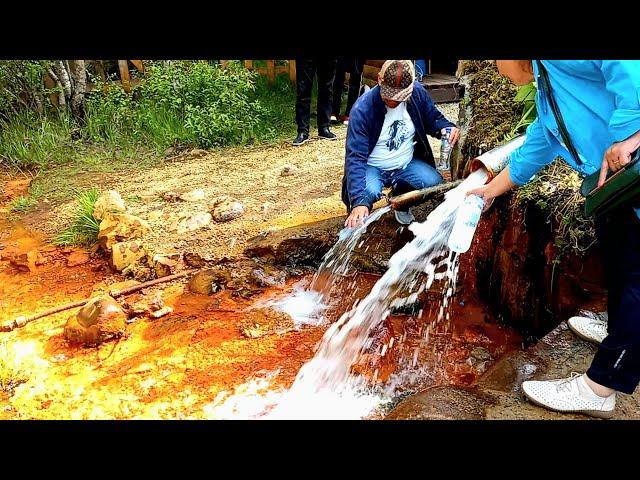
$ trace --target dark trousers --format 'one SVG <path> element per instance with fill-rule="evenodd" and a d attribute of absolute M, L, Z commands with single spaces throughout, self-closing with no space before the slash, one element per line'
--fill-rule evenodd
<path fill-rule="evenodd" d="M 296 81 L 297 87 L 296 110 L 296 120 L 298 132 L 309 133 L 311 100 L 313 81 L 317 73 L 318 80 L 317 117 L 317 125 L 319 129 L 329 126 L 330 122 L 331 108 L 333 89 L 333 84 L 336 68 L 337 59 L 296 59 Z"/>
<path fill-rule="evenodd" d="M 340 115 L 342 99 L 342 91 L 347 71 L 350 73 L 347 102 L 344 116 L 349 116 L 351 108 L 360 94 L 361 84 L 364 64 L 364 60 L 340 58 L 338 60 L 334 83 L 333 84 L 333 97 L 332 114 L 337 117 Z"/>
<path fill-rule="evenodd" d="M 627 394 L 632 394 L 640 381 L 640 220 L 632 208 L 626 207 L 603 218 L 596 219 L 596 230 L 603 253 L 603 266 L 608 289 L 608 335 L 600 346 L 587 373 L 588 377 L 600 384 Z"/>

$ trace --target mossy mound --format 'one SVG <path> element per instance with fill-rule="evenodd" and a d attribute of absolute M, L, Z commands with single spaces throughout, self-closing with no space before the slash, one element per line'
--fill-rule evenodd
<path fill-rule="evenodd" d="M 580 186 L 583 178 L 558 157 L 555 161 L 540 171 L 533 180 L 518 189 L 513 198 L 516 203 L 523 206 L 534 204 L 548 216 L 548 222 L 552 222 L 556 230 L 555 245 L 558 249 L 556 260 L 561 259 L 564 253 L 572 252 L 582 255 L 595 243 L 595 232 L 593 219 L 585 217 L 583 213 L 584 199 L 580 193 Z"/>
<path fill-rule="evenodd" d="M 522 115 L 522 104 L 516 103 L 514 99 L 518 88 L 508 79 L 499 74 L 495 62 L 486 60 L 484 61 L 464 61 L 459 69 L 464 74 L 473 74 L 469 87 L 469 101 L 471 102 L 472 118 L 462 151 L 463 158 L 470 159 L 478 155 L 480 151 L 484 152 L 500 144 L 505 140 L 505 136 L 515 127 Z"/>

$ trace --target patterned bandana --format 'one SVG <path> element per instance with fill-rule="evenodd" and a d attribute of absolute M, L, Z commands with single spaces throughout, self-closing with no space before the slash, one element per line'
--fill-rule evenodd
<path fill-rule="evenodd" d="M 381 95 L 383 98 L 395 101 L 406 101 L 412 95 L 413 87 L 413 83 L 415 79 L 415 70 L 412 60 L 386 60 L 380 71 L 381 79 L 380 85 L 381 91 Z"/>

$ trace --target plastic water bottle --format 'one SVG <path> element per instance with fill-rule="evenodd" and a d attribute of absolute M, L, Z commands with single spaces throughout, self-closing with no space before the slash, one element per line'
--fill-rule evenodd
<path fill-rule="evenodd" d="M 451 146 L 449 140 L 450 135 L 452 128 L 447 126 L 445 129 L 445 133 L 442 134 L 441 139 L 440 158 L 437 167 L 438 170 L 449 170 L 450 168 L 449 159 L 451 151 Z"/>
<path fill-rule="evenodd" d="M 454 225 L 448 241 L 448 245 L 451 250 L 459 253 L 463 253 L 469 250 L 472 240 L 484 206 L 484 200 L 480 197 L 476 195 L 468 195 L 465 200 L 458 210 Z"/>

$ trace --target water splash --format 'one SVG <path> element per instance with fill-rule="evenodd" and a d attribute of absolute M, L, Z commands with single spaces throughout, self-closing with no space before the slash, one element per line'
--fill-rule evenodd
<path fill-rule="evenodd" d="M 328 306 L 323 300 L 322 294 L 316 291 L 307 289 L 299 284 L 294 287 L 293 292 L 285 297 L 273 300 L 267 303 L 268 306 L 288 314 L 293 319 L 294 323 L 298 328 L 306 325 L 319 326 L 327 322 L 323 314 Z"/>
<path fill-rule="evenodd" d="M 396 305 L 412 302 L 419 293 L 430 288 L 437 277 L 446 279 L 445 289 L 438 316 L 438 321 L 448 320 L 447 306 L 455 286 L 458 267 L 457 256 L 453 254 L 445 255 L 448 250 L 446 244 L 454 223 L 457 210 L 463 202 L 468 191 L 485 183 L 488 174 L 483 170 L 477 170 L 456 188 L 446 193 L 445 199 L 421 224 L 415 222 L 408 227 L 417 236 L 392 256 L 388 263 L 388 269 L 373 287 L 369 295 L 346 313 L 326 331 L 314 357 L 301 368 L 293 385 L 271 414 L 279 417 L 312 418 L 331 418 L 342 417 L 345 399 L 367 397 L 367 379 L 351 373 L 351 368 L 370 344 L 370 335 L 390 314 L 392 302 Z M 436 274 L 443 265 L 447 268 L 441 275 Z M 402 300 L 397 297 L 407 292 L 412 292 Z M 339 399 L 338 403 L 327 401 L 333 398 Z M 313 401 L 323 397 L 323 402 Z M 371 398 L 365 401 L 371 406 Z M 417 351 L 413 363 L 417 362 Z"/>
<path fill-rule="evenodd" d="M 339 233 L 338 240 L 334 245 L 325 255 L 319 267 L 307 288 L 299 284 L 295 286 L 292 293 L 283 298 L 268 301 L 264 305 L 289 314 L 298 328 L 305 325 L 318 326 L 323 325 L 327 320 L 324 316 L 325 311 L 329 308 L 333 288 L 348 272 L 350 256 L 369 226 L 391 210 L 391 206 L 385 206 L 376 210 L 366 218 L 362 225 L 355 228 L 343 228 Z"/>
<path fill-rule="evenodd" d="M 370 215 L 366 219 L 363 223 L 354 229 L 346 227 L 340 231 L 338 240 L 330 250 L 325 255 L 317 271 L 312 280 L 309 289 L 320 293 L 324 302 L 328 301 L 337 279 L 347 274 L 349 266 L 349 260 L 353 251 L 359 243 L 360 238 L 367 230 L 368 226 L 379 219 L 386 213 L 390 211 L 391 207 L 387 205 L 376 210 Z"/>

